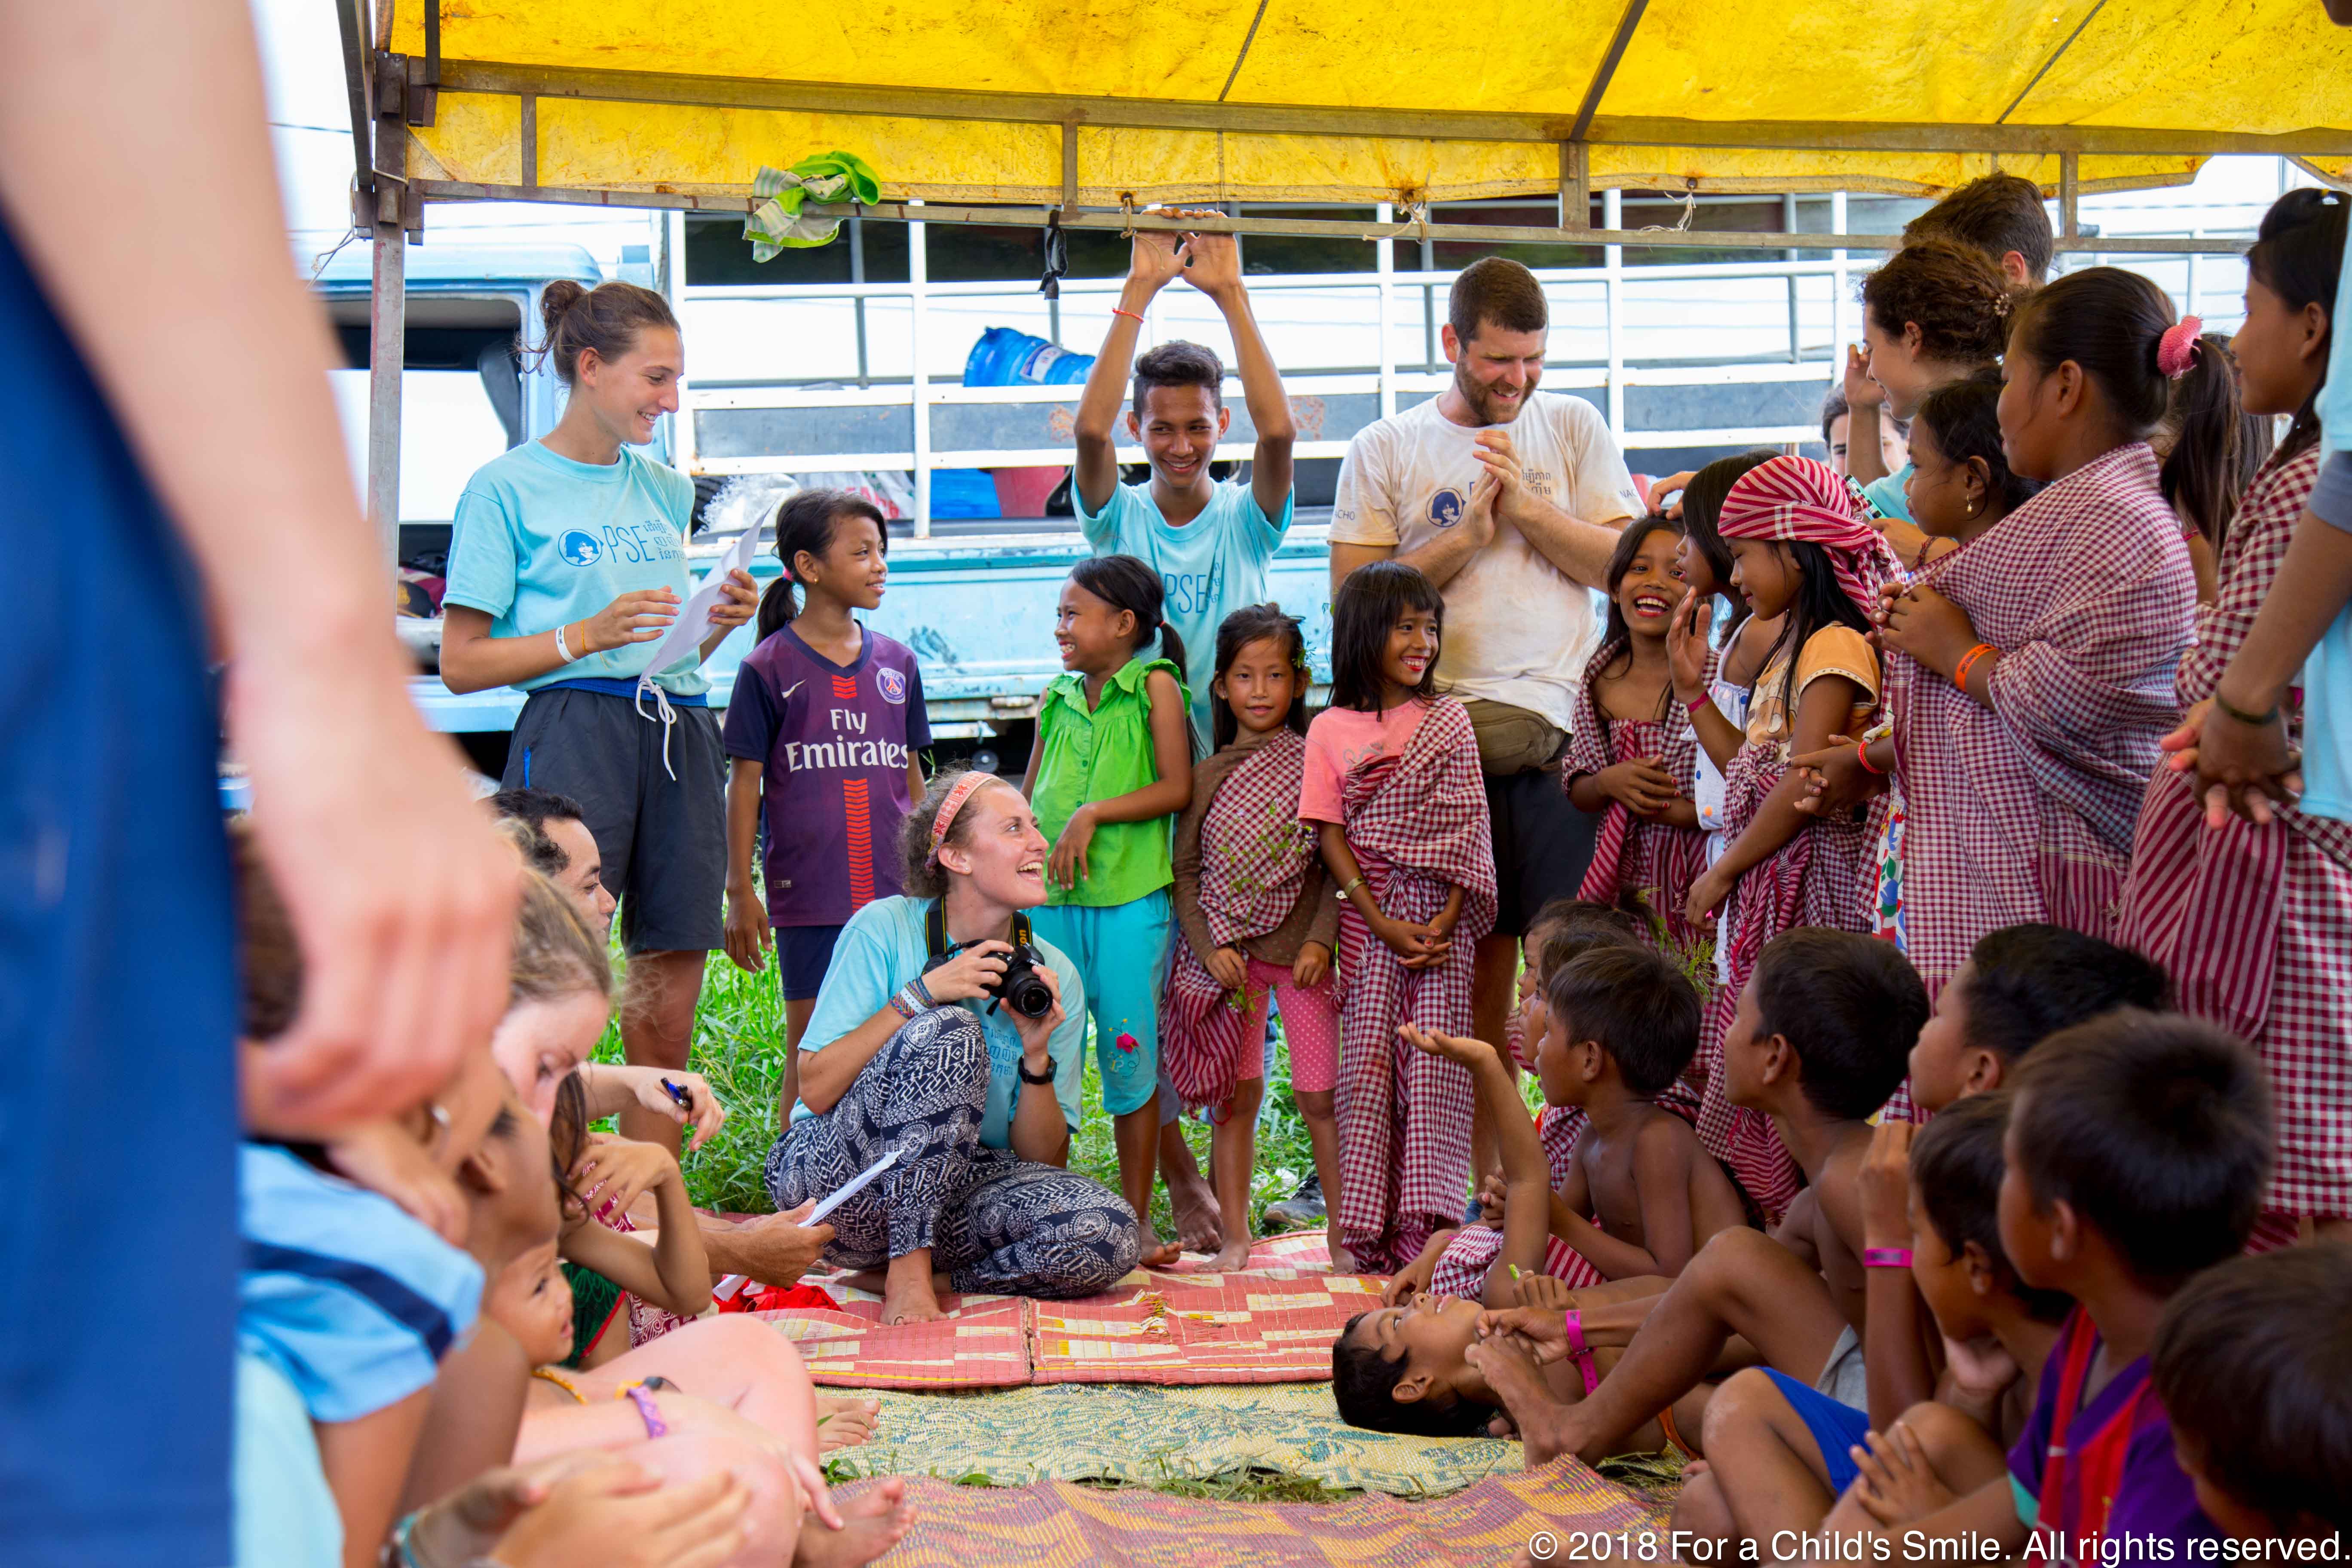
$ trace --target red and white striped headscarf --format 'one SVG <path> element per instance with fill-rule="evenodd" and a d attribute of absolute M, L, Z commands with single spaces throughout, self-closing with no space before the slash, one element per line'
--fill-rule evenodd
<path fill-rule="evenodd" d="M 1881 585 L 1900 580 L 1899 563 L 1864 506 L 1833 470 L 1816 459 L 1778 455 L 1737 479 L 1720 508 L 1717 529 L 1723 537 L 1815 543 L 1826 551 L 1841 587 L 1866 618 L 1879 608 Z"/>

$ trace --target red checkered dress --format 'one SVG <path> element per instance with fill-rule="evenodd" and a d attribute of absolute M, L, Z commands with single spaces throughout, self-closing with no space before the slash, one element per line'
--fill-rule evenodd
<path fill-rule="evenodd" d="M 1609 905 L 1641 903 L 1662 919 L 1670 940 L 1679 948 L 1694 947 L 1701 933 L 1684 916 L 1690 888 L 1707 867 L 1707 834 L 1637 819 L 1622 802 L 1612 799 L 1603 814 L 1591 866 L 1577 896 L 1587 901 Z M 1670 716 L 1661 721 L 1609 719 L 1601 714 L 1594 689 L 1595 680 L 1626 647 L 1622 640 L 1606 645 L 1590 659 L 1574 695 L 1569 743 L 1561 772 L 1564 789 L 1580 774 L 1596 773 L 1619 762 L 1655 757 L 1686 797 L 1694 787 L 1697 742 L 1688 714 L 1670 700 Z M 1721 655 L 1710 652 L 1706 679 L 1711 686 Z"/>
<path fill-rule="evenodd" d="M 1199 908 L 1214 942 L 1229 946 L 1276 930 L 1290 916 L 1316 852 L 1315 828 L 1298 816 L 1306 742 L 1293 731 L 1275 730 L 1222 779 L 1201 824 Z M 1209 973 L 1188 942 L 1179 938 L 1173 950 L 1160 1015 L 1162 1053 L 1170 1079 L 1186 1105 L 1222 1105 L 1233 1093 L 1246 1053 L 1255 1053 L 1260 1042 L 1244 1038 L 1246 1010 Z"/>
<path fill-rule="evenodd" d="M 2287 811 L 2267 827 L 2233 818 L 2219 832 L 2207 829 L 2191 777 L 2158 767 L 2139 813 L 2117 935 L 2166 966 L 2179 1006 L 2252 1039 L 2271 1074 L 2280 1146 L 2267 1207 L 2287 1216 L 2352 1217 L 2352 825 Z M 2276 577 L 2316 478 L 2322 455 L 2315 448 L 2267 464 L 2245 491 L 2221 553 L 2218 601 L 2198 613 L 2196 643 L 2180 663 L 2176 695 L 2184 707 L 2210 696 Z M 2301 714 L 2290 712 L 2290 743 L 2300 744 Z"/>
<path fill-rule="evenodd" d="M 1465 1069 L 1403 1046 L 1396 1031 L 1405 1022 L 1459 1036 L 1470 1030 L 1474 944 L 1494 926 L 1497 900 L 1488 812 L 1472 725 L 1461 703 L 1442 698 L 1432 705 L 1402 752 L 1357 766 L 1342 782 L 1345 835 L 1375 900 L 1390 917 L 1418 922 L 1435 918 L 1456 886 L 1465 895 L 1449 961 L 1434 969 L 1407 970 L 1349 906 L 1342 913 L 1339 961 L 1342 987 L 1342 1050 L 1335 1097 L 1344 1179 L 1339 1215 L 1344 1241 L 1368 1271 L 1391 1272 L 1416 1256 L 1434 1228 L 1458 1223 L 1469 1183 L 1473 1088 Z"/>
<path fill-rule="evenodd" d="M 1805 925 L 1867 931 L 1876 887 L 1874 852 L 1888 805 L 1883 794 L 1873 800 L 1860 822 L 1845 817 L 1810 820 L 1784 847 L 1740 877 L 1730 900 L 1721 965 L 1723 983 L 1708 1000 L 1699 1051 L 1706 1078 L 1696 1128 L 1707 1152 L 1724 1162 L 1758 1208 L 1775 1223 L 1803 1185 L 1801 1173 L 1767 1114 L 1730 1104 L 1724 1091 L 1723 1045 L 1742 993 L 1766 943 L 1784 931 Z M 1788 742 L 1769 740 L 1747 743 L 1726 769 L 1725 818 L 1727 837 L 1736 840 L 1786 771 Z M 1765 679 L 1780 679 L 1777 669 L 1767 668 Z"/>
<path fill-rule="evenodd" d="M 1904 655 L 1888 656 L 1888 698 L 1906 816 L 1903 879 L 1908 954 L 1933 994 L 1991 930 L 2042 921 L 2111 937 L 2135 825 L 2163 735 L 2179 719 L 2173 678 L 2194 624 L 2194 579 L 2178 521 L 2158 492 L 2157 459 L 2143 443 L 2115 449 L 2053 484 L 1978 539 L 1927 567 L 1923 578 L 1969 614 L 1978 638 L 2001 651 L 1991 675 L 1990 710 Z"/>

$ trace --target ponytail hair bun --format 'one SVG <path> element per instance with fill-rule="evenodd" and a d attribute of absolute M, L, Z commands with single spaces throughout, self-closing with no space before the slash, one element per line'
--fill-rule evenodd
<path fill-rule="evenodd" d="M 611 280 L 590 289 L 564 278 L 544 285 L 540 300 L 544 336 L 535 353 L 552 362 L 557 374 L 567 387 L 576 384 L 580 354 L 592 350 L 609 363 L 634 349 L 639 332 L 650 327 L 678 331 L 678 322 L 663 296 L 640 285 Z"/>

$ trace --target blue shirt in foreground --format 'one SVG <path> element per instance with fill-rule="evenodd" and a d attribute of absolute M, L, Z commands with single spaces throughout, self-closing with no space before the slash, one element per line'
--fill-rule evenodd
<path fill-rule="evenodd" d="M 531 439 L 482 466 L 470 479 L 456 508 L 445 601 L 490 615 L 492 637 L 536 636 L 600 613 L 624 593 L 668 587 L 683 605 L 693 590 L 683 548 L 695 499 L 689 478 L 626 446 L 613 465 L 593 465 L 565 458 Z M 657 639 L 591 654 L 514 685 L 526 691 L 569 679 L 634 679 L 644 672 Z M 691 654 L 655 679 L 671 695 L 701 695 L 709 684 Z"/>
<path fill-rule="evenodd" d="M 1097 555 L 1120 553 L 1137 556 L 1160 574 L 1166 596 L 1164 614 L 1186 645 L 1185 684 L 1192 695 L 1191 713 L 1203 748 L 1212 734 L 1210 717 L 1216 634 L 1224 618 L 1236 609 L 1268 600 L 1267 568 L 1293 521 L 1296 490 L 1286 494 L 1278 517 L 1268 517 L 1248 483 L 1236 480 L 1213 486 L 1210 501 L 1192 522 L 1181 528 L 1168 523 L 1151 496 L 1150 483 L 1118 486 L 1100 513 L 1091 513 L 1074 486 L 1071 498 L 1085 535 Z"/>
<path fill-rule="evenodd" d="M 901 896 L 878 900 L 856 912 L 842 931 L 799 1050 L 805 1054 L 823 1049 L 888 1006 L 891 994 L 922 972 L 928 960 L 925 919 L 933 900 Z M 1009 1129 L 1017 1094 L 1028 1090 L 1017 1079 L 1023 1048 L 1011 1015 L 1001 1007 L 988 1012 L 993 997 L 960 1003 L 981 1019 L 990 1054 L 991 1078 L 980 1135 L 983 1146 L 1010 1148 Z M 1055 1062 L 1055 1092 L 1073 1134 L 1079 1125 L 1082 1058 L 1086 1037 L 1085 993 L 1076 969 L 1062 952 L 1041 940 L 1035 943 L 1056 973 L 1066 1018 L 1051 1035 L 1048 1050 Z M 791 1116 L 796 1121 L 816 1113 L 796 1100 Z"/>
<path fill-rule="evenodd" d="M 2308 658 L 2303 675 L 2305 717 L 2303 761 L 2305 788 L 2300 809 L 2314 816 L 2352 822 L 2352 605 L 2340 612 Z M 2352 266 L 2340 272 L 2326 378 L 2316 401 L 2326 458 L 2308 508 L 2336 529 L 2352 531 Z"/>

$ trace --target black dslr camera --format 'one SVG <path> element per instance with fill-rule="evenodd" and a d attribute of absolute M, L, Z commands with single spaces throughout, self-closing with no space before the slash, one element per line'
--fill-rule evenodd
<path fill-rule="evenodd" d="M 1005 955 L 1005 972 L 989 990 L 996 999 L 989 1008 L 992 1013 L 1000 1004 L 1029 1020 L 1045 1017 L 1055 1005 L 1052 991 L 1038 973 L 1045 960 L 1034 942 L 1026 916 L 1016 912 L 1013 918 L 1012 952 Z M 940 906 L 935 901 L 926 919 L 929 955 L 924 973 L 936 969 L 971 944 L 947 944 Z"/>

